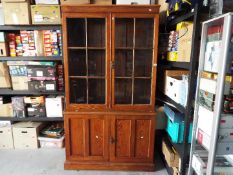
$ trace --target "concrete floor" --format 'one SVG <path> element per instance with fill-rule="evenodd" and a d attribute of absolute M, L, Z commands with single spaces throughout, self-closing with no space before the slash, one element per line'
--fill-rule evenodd
<path fill-rule="evenodd" d="M 39 149 L 37 150 L 0 150 L 0 174 L 3 175 L 117 175 L 168 175 L 162 164 L 160 160 L 156 158 L 157 172 L 133 172 L 99 171 L 66 171 L 63 169 L 63 165 L 65 158 L 65 154 L 64 149 Z"/>

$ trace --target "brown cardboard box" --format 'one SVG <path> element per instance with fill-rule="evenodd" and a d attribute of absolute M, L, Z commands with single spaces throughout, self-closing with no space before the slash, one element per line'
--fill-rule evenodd
<path fill-rule="evenodd" d="M 180 158 L 178 154 L 172 146 L 168 142 L 166 139 L 163 139 L 162 144 L 162 151 L 164 155 L 166 161 L 169 167 L 177 167 L 178 169 L 180 162 Z"/>
<path fill-rule="evenodd" d="M 29 0 L 1 0 L 1 2 L 27 2 Z"/>
<path fill-rule="evenodd" d="M 7 103 L 9 104 L 0 104 L 0 117 L 13 117 L 14 116 L 13 112 L 13 108 L 11 103 Z"/>
<path fill-rule="evenodd" d="M 32 24 L 59 24 L 61 23 L 61 19 L 60 6 L 58 5 L 31 5 L 31 12 Z"/>
<path fill-rule="evenodd" d="M 0 56 L 8 56 L 8 45 L 4 42 L 0 42 Z"/>
<path fill-rule="evenodd" d="M 111 5 L 112 4 L 112 0 L 91 0 L 91 4 L 96 4 L 107 5 Z"/>
<path fill-rule="evenodd" d="M 0 86 L 0 88 L 11 88 L 11 83 L 10 78 L 9 71 L 8 67 L 6 63 L 0 62 L 0 83 L 1 81 Z"/>
<path fill-rule="evenodd" d="M 16 149 L 34 149 L 38 148 L 38 135 L 40 130 L 41 130 L 43 126 L 41 122 L 20 122 L 13 125 L 13 131 L 14 145 Z"/>
<path fill-rule="evenodd" d="M 3 3 L 4 19 L 4 23 L 7 25 L 16 24 L 25 25 L 30 24 L 29 6 L 28 2 L 14 2 L 10 3 Z"/>
<path fill-rule="evenodd" d="M 11 77 L 13 90 L 28 90 L 28 77 L 26 76 L 13 76 Z"/>
<path fill-rule="evenodd" d="M 72 5 L 77 4 L 90 4 L 90 0 L 61 0 L 60 3 L 61 1 L 61 5 L 65 5 L 72 4 Z"/>
<path fill-rule="evenodd" d="M 6 127 L 0 127 L 0 149 L 13 149 L 14 147 L 13 141 L 12 128 L 8 126 Z"/>
<path fill-rule="evenodd" d="M 181 28 L 179 31 L 178 49 L 178 57 L 177 62 L 190 62 L 191 53 L 192 43 L 193 24 L 187 24 L 186 26 Z"/>

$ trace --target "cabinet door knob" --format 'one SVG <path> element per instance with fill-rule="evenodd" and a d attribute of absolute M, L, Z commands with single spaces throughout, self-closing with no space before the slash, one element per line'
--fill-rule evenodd
<path fill-rule="evenodd" d="M 96 139 L 100 138 L 98 137 L 100 136 L 96 135 Z"/>
<path fill-rule="evenodd" d="M 141 136 L 140 139 L 143 139 L 145 137 Z"/>
<path fill-rule="evenodd" d="M 110 143 L 112 144 L 116 143 L 116 140 L 112 137 L 110 137 Z"/>

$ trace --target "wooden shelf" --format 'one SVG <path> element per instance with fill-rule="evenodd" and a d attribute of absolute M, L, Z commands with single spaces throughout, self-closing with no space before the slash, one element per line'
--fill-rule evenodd
<path fill-rule="evenodd" d="M 0 61 L 63 61 L 63 57 L 61 56 L 33 56 L 35 57 L 28 56 L 24 56 L 26 57 L 20 56 L 22 57 L 0 57 Z"/>
<path fill-rule="evenodd" d="M 157 100 L 162 102 L 174 108 L 180 112 L 183 113 L 185 113 L 185 109 L 186 111 L 185 107 L 177 103 L 169 97 L 164 94 L 163 92 L 159 91 L 157 96 Z"/>
<path fill-rule="evenodd" d="M 68 49 L 73 50 L 87 50 L 85 49 L 92 50 L 104 50 L 107 48 L 103 47 L 68 47 Z"/>
<path fill-rule="evenodd" d="M 64 95 L 64 92 L 57 92 L 59 91 L 52 92 L 47 91 L 49 92 L 39 92 L 41 91 L 36 92 L 32 92 L 31 90 L 31 92 L 26 90 L 22 91 L 18 91 L 10 89 L 0 89 L 0 95 L 6 95 L 4 96 L 9 95 Z"/>
<path fill-rule="evenodd" d="M 0 121 L 64 121 L 64 118 L 62 117 L 28 117 L 24 118 L 8 117 L 0 117 Z"/>
<path fill-rule="evenodd" d="M 115 77 L 115 79 L 134 79 L 132 78 L 137 79 L 151 79 L 151 77 Z"/>
<path fill-rule="evenodd" d="M 23 30 L 56 30 L 61 29 L 61 25 L 49 25 L 45 24 L 47 25 L 0 25 L 0 31 L 8 31 Z"/>
<path fill-rule="evenodd" d="M 141 47 L 134 47 L 136 48 L 132 47 L 117 47 L 114 49 L 119 50 L 134 50 L 132 49 L 139 50 L 153 50 L 153 48 Z"/>
<path fill-rule="evenodd" d="M 92 79 L 105 79 L 105 77 L 103 76 L 69 76 L 69 78 L 75 78 L 79 79 L 77 78 L 82 79 L 87 79 L 85 78 Z"/>
<path fill-rule="evenodd" d="M 193 18 L 195 14 L 194 9 L 192 11 L 186 14 L 180 16 L 174 19 L 169 22 L 169 26 L 173 26 L 181 22 L 187 20 L 185 21 L 192 19 Z"/>

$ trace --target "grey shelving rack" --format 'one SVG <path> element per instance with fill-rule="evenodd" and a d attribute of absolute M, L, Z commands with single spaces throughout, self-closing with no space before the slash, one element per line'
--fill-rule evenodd
<path fill-rule="evenodd" d="M 62 26 L 60 25 L 0 25 L 0 31 L 3 32 L 11 32 L 23 30 L 61 30 L 62 32 Z M 16 57 L 2 56 L 4 57 L 0 57 L 0 62 L 7 61 L 46 61 L 61 62 L 63 65 L 63 56 L 24 56 Z M 3 88 L 5 89 L 0 89 L 0 96 L 6 97 L 20 95 L 64 95 L 64 91 L 60 92 L 61 91 L 49 92 L 43 92 L 35 91 L 37 92 L 27 91 L 16 91 L 11 89 L 7 89 Z M 33 117 L 19 118 L 4 116 L 6 117 L 0 117 L 0 121 L 4 121 L 6 120 L 14 122 L 17 121 L 63 121 L 64 119 L 60 117 L 56 117 L 48 118 L 46 116 L 42 117 Z"/>
<path fill-rule="evenodd" d="M 233 13 L 227 13 L 227 14 L 220 16 L 210 20 L 204 22 L 202 28 L 202 33 L 200 53 L 199 63 L 199 67 L 197 83 L 196 97 L 194 114 L 193 129 L 193 136 L 190 154 L 190 161 L 188 175 L 194 174 L 194 169 L 192 168 L 192 164 L 193 154 L 196 153 L 198 145 L 196 142 L 196 138 L 198 118 L 202 116 L 198 116 L 199 102 L 199 91 L 201 74 L 204 70 L 205 51 L 206 47 L 207 35 L 207 30 L 210 25 L 218 24 L 219 20 L 223 20 L 222 41 L 221 60 L 223 60 L 219 62 L 219 68 L 218 72 L 216 92 L 214 109 L 213 113 L 215 117 L 213 118 L 212 129 L 212 133 L 210 137 L 210 147 L 208 151 L 208 161 L 206 175 L 214 175 L 214 166 L 216 154 L 216 150 L 218 138 L 219 126 L 220 117 L 222 112 L 225 81 L 226 71 L 227 64 L 229 60 L 227 59 L 233 59 L 228 57 L 230 40 L 232 34 L 231 30 L 233 22 Z"/>

